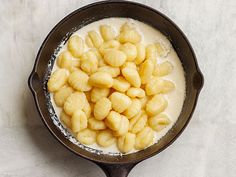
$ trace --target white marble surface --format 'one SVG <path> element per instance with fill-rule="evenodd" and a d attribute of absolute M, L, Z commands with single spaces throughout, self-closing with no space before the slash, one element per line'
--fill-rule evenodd
<path fill-rule="evenodd" d="M 140 0 L 140 2 L 156 8 L 171 18 L 186 34 L 195 50 L 200 66 L 205 77 L 205 84 L 192 120 L 187 128 L 177 141 L 162 153 L 137 165 L 130 173 L 129 177 L 152 177 L 156 176 L 165 177 L 236 177 L 236 171 L 236 64 L 236 54 L 235 50 L 236 38 L 236 0 L 177 0 Z M 39 177 L 45 176 L 56 177 L 94 176 L 99 177 L 105 176 L 103 172 L 95 165 L 73 154 L 60 145 L 49 133 L 42 123 L 36 111 L 31 94 L 27 86 L 27 78 L 32 68 L 36 54 L 42 42 L 47 34 L 57 22 L 70 12 L 94 1 L 88 0 L 40 0 L 1 0 L 0 9 L 0 92 L 0 177 L 26 177 L 30 176 Z"/>

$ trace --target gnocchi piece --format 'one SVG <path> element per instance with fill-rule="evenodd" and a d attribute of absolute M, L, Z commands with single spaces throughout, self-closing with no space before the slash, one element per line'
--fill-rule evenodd
<path fill-rule="evenodd" d="M 120 128 L 121 122 L 121 114 L 118 113 L 114 111 L 111 111 L 105 120 L 105 122 L 106 126 L 110 128 L 112 130 L 116 131 Z"/>
<path fill-rule="evenodd" d="M 82 110 L 85 104 L 86 98 L 85 94 L 81 92 L 75 92 L 71 94 L 66 100 L 64 104 L 64 109 L 65 113 L 71 116 L 75 111 L 79 109 Z"/>
<path fill-rule="evenodd" d="M 169 41 L 170 40 L 165 40 L 167 41 L 160 41 L 157 43 L 156 44 L 157 52 L 160 57 L 166 57 L 169 53 L 171 49 L 171 45 Z"/>
<path fill-rule="evenodd" d="M 84 106 L 82 110 L 83 112 L 84 110 L 84 114 L 85 113 L 87 118 L 90 118 L 91 116 L 92 111 L 91 108 L 90 104 L 87 100 L 86 98 Z"/>
<path fill-rule="evenodd" d="M 83 54 L 84 50 L 84 44 L 83 39 L 76 35 L 74 35 L 70 37 L 68 41 L 68 49 L 72 54 L 73 56 L 78 58 L 79 57 Z"/>
<path fill-rule="evenodd" d="M 135 27 L 131 26 L 131 24 L 126 22 L 126 23 L 123 24 L 120 29 L 120 32 L 128 31 L 129 30 L 133 30 L 134 28 Z"/>
<path fill-rule="evenodd" d="M 125 53 L 119 50 L 115 49 L 111 49 L 107 51 L 106 51 L 104 55 L 104 59 L 106 63 L 107 63 L 111 66 L 115 67 L 119 67 L 125 63 L 127 57 Z"/>
<path fill-rule="evenodd" d="M 129 132 L 124 135 L 118 138 L 117 145 L 118 149 L 123 153 L 127 153 L 131 151 L 134 147 L 136 135 L 132 133 Z"/>
<path fill-rule="evenodd" d="M 145 61 L 140 65 L 139 74 L 141 79 L 141 83 L 144 84 L 145 84 L 151 79 L 153 71 L 154 71 L 154 65 L 151 60 L 147 60 Z"/>
<path fill-rule="evenodd" d="M 71 126 L 72 124 L 71 128 L 74 133 L 76 133 L 86 128 L 87 128 L 87 118 L 84 112 L 78 109 L 78 110 L 75 111 L 72 116 L 71 121 Z"/>
<path fill-rule="evenodd" d="M 146 97 L 145 96 L 145 91 L 143 89 L 139 88 L 136 88 L 132 87 L 127 90 L 127 95 L 132 98 L 137 98 L 135 97 L 140 98 Z"/>
<path fill-rule="evenodd" d="M 157 49 L 155 45 L 156 44 L 149 44 L 146 48 L 146 58 L 147 60 L 151 60 L 153 63 L 155 67 L 157 60 Z"/>
<path fill-rule="evenodd" d="M 71 128 L 71 117 L 68 115 L 63 111 L 62 111 L 60 115 L 60 119 L 63 124 L 68 128 Z"/>
<path fill-rule="evenodd" d="M 93 74 L 92 74 L 89 79 L 89 84 L 95 87 L 102 88 L 108 88 L 112 87 L 113 83 L 113 79 L 110 74 L 103 72 L 97 72 Z"/>
<path fill-rule="evenodd" d="M 82 70 L 86 72 L 86 73 L 90 75 L 91 74 L 97 71 L 98 67 L 98 60 L 96 55 L 93 51 L 89 51 L 85 53 L 84 53 L 82 57 L 81 64 L 81 66 L 80 66 Z"/>
<path fill-rule="evenodd" d="M 149 145 L 153 143 L 154 136 L 154 132 L 150 127 L 146 127 L 140 131 L 136 136 L 135 145 L 135 149 L 140 150 L 144 149 L 149 146 Z"/>
<path fill-rule="evenodd" d="M 68 76 L 68 71 L 65 69 L 59 69 L 57 70 L 51 74 L 50 79 L 48 81 L 47 85 L 49 92 L 54 92 L 59 90 L 62 86 L 66 84 Z"/>
<path fill-rule="evenodd" d="M 157 64 L 153 73 L 154 76 L 164 76 L 170 74 L 173 70 L 173 65 L 168 61 L 166 61 L 160 64 Z"/>
<path fill-rule="evenodd" d="M 60 54 L 57 60 L 57 64 L 60 68 L 64 68 L 70 70 L 71 66 L 72 68 L 73 62 L 73 57 L 69 51 L 64 51 L 61 53 Z"/>
<path fill-rule="evenodd" d="M 97 70 L 99 71 L 108 73 L 113 77 L 117 77 L 120 73 L 120 69 L 117 67 L 108 66 L 104 66 L 102 67 L 101 67 Z"/>
<path fill-rule="evenodd" d="M 122 76 L 120 76 L 114 79 L 112 88 L 113 88 L 118 91 L 120 92 L 124 92 L 128 90 L 130 87 L 130 83 L 125 80 Z"/>
<path fill-rule="evenodd" d="M 152 99 L 147 102 L 146 107 L 146 111 L 149 115 L 153 116 L 158 114 L 165 110 L 168 105 L 168 103 L 166 99 L 165 99 L 163 95 L 159 94 L 154 96 L 153 95 Z"/>
<path fill-rule="evenodd" d="M 97 134 L 96 131 L 95 131 L 88 129 L 83 129 L 85 130 L 80 130 L 82 131 L 78 132 L 76 137 L 79 142 L 83 144 L 90 145 L 95 143 L 96 142 L 96 138 Z"/>
<path fill-rule="evenodd" d="M 93 48 L 94 46 L 92 41 L 90 37 L 89 36 L 88 34 L 85 38 L 85 42 L 89 48 Z"/>
<path fill-rule="evenodd" d="M 122 136 L 126 134 L 128 132 L 129 128 L 129 121 L 126 116 L 122 115 L 121 116 L 121 120 L 119 129 L 114 132 L 114 136 Z"/>
<path fill-rule="evenodd" d="M 125 53 L 127 57 L 127 61 L 134 61 L 137 56 L 137 49 L 135 45 L 130 43 L 126 43 L 120 46 L 120 50 L 124 52 Z"/>
<path fill-rule="evenodd" d="M 72 94 L 73 90 L 72 88 L 65 85 L 66 86 L 64 86 L 58 90 L 58 91 L 54 93 L 54 100 L 56 105 L 60 107 L 62 107 L 64 104 L 67 98 Z"/>
<path fill-rule="evenodd" d="M 106 118 L 106 117 L 109 113 L 112 107 L 110 100 L 107 98 L 104 97 L 102 98 L 96 102 L 95 106 L 94 107 L 94 117 L 98 120 L 102 120 Z"/>
<path fill-rule="evenodd" d="M 146 93 L 146 94 L 150 96 L 150 95 L 154 95 L 160 93 L 166 93 L 172 91 L 175 87 L 174 83 L 170 81 L 162 79 L 158 77 L 155 77 L 153 78 L 149 81 L 148 82 L 145 87 Z"/>
<path fill-rule="evenodd" d="M 146 125 L 147 121 L 147 116 L 142 110 L 141 114 L 140 114 L 137 116 L 136 116 L 130 120 L 129 131 L 136 134 L 137 133 L 143 129 Z"/>
<path fill-rule="evenodd" d="M 88 121 L 88 127 L 93 130 L 102 130 L 106 129 L 106 125 L 104 121 L 95 119 L 96 118 L 90 118 Z"/>
<path fill-rule="evenodd" d="M 129 30 L 123 30 L 118 37 L 118 38 L 121 43 L 125 43 L 129 42 L 135 44 L 135 43 L 139 43 L 141 40 L 141 36 L 135 29 L 131 29 Z"/>
<path fill-rule="evenodd" d="M 90 86 L 88 82 L 89 76 L 84 72 L 80 70 L 77 70 L 70 74 L 70 75 L 68 79 L 68 83 L 76 90 L 81 91 L 87 91 L 91 90 L 92 87 Z"/>
<path fill-rule="evenodd" d="M 100 32 L 104 40 L 104 41 L 108 41 L 114 39 L 115 37 L 115 32 L 112 28 L 111 26 L 107 25 L 101 25 L 100 28 Z"/>
<path fill-rule="evenodd" d="M 144 96 L 144 97 L 139 99 L 141 103 L 141 108 L 144 108 L 145 107 L 148 100 L 148 97 Z"/>
<path fill-rule="evenodd" d="M 99 145 L 103 147 L 108 147 L 115 143 L 116 142 L 116 138 L 115 138 L 110 130 L 103 130 L 99 132 L 96 139 L 98 144 Z"/>
<path fill-rule="evenodd" d="M 131 68 L 137 70 L 137 67 L 135 63 L 131 62 L 126 62 L 122 65 L 122 69 L 127 68 L 125 67 Z"/>
<path fill-rule="evenodd" d="M 95 31 L 89 31 L 88 34 L 93 44 L 93 46 L 96 46 L 94 47 L 99 48 L 103 42 L 103 41 L 100 35 Z"/>
<path fill-rule="evenodd" d="M 124 113 L 125 116 L 129 119 L 133 117 L 139 113 L 141 109 L 141 103 L 139 99 L 133 99 L 131 104 L 128 108 Z"/>
<path fill-rule="evenodd" d="M 141 80 L 138 72 L 136 72 L 138 71 L 132 68 L 127 67 L 122 69 L 122 74 L 127 81 L 133 86 L 136 87 L 140 87 L 141 85 Z"/>
<path fill-rule="evenodd" d="M 171 121 L 170 120 L 166 114 L 160 114 L 155 116 L 154 116 L 150 118 L 149 118 L 148 122 L 150 127 L 154 130 L 158 132 L 159 132 L 170 124 Z"/>
<path fill-rule="evenodd" d="M 110 91 L 108 88 L 93 88 L 91 92 L 91 101 L 95 103 L 96 102 L 101 99 L 101 98 L 106 97 L 109 95 Z"/>
<path fill-rule="evenodd" d="M 110 97 L 111 102 L 112 104 L 112 108 L 119 113 L 122 113 L 123 112 L 130 106 L 132 102 L 130 98 L 126 95 L 122 93 L 117 92 L 113 92 Z"/>
<path fill-rule="evenodd" d="M 104 42 L 100 47 L 99 50 L 103 56 L 107 51 L 109 51 L 111 49 L 118 49 L 120 45 L 120 43 L 116 40 L 112 40 Z"/>
<path fill-rule="evenodd" d="M 140 64 L 145 60 L 146 56 L 146 50 L 144 45 L 140 43 L 136 45 L 137 51 L 137 56 L 135 60 L 135 62 L 138 66 Z"/>

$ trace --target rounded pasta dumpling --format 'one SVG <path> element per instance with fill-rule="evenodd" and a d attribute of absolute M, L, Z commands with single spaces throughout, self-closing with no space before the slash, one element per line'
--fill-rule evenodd
<path fill-rule="evenodd" d="M 53 96 L 54 96 L 54 100 L 56 105 L 60 107 L 62 107 L 64 104 L 67 98 L 72 94 L 73 90 L 71 87 L 65 85 L 56 92 L 55 92 Z"/>
<path fill-rule="evenodd" d="M 106 125 L 104 121 L 95 119 L 96 118 L 92 118 L 88 119 L 88 127 L 93 130 L 102 130 L 106 129 Z"/>
<path fill-rule="evenodd" d="M 96 131 L 94 131 L 90 129 L 83 129 L 85 130 L 80 130 L 82 131 L 78 132 L 76 137 L 79 142 L 84 144 L 89 145 L 94 144 L 96 142 L 96 138 L 97 134 Z"/>
<path fill-rule="evenodd" d="M 90 86 L 88 82 L 89 76 L 84 72 L 80 70 L 77 70 L 75 71 L 69 75 L 68 82 L 75 90 L 82 91 L 87 91 L 91 90 L 92 87 Z"/>
<path fill-rule="evenodd" d="M 114 136 L 122 136 L 126 134 L 128 132 L 129 128 L 129 121 L 126 116 L 122 115 L 121 116 L 121 120 L 119 129 L 114 132 Z"/>
<path fill-rule="evenodd" d="M 111 102 L 108 98 L 102 97 L 104 98 L 102 98 L 96 102 L 95 106 L 94 107 L 94 117 L 98 120 L 102 120 L 106 118 L 106 117 L 109 113 L 112 107 Z"/>
<path fill-rule="evenodd" d="M 126 110 L 124 113 L 125 116 L 129 119 L 133 117 L 139 113 L 141 109 L 141 103 L 139 99 L 133 99 L 131 104 Z"/>
<path fill-rule="evenodd" d="M 146 112 L 150 115 L 152 115 L 150 116 L 156 115 L 160 113 L 165 110 L 168 105 L 168 103 L 164 96 L 161 94 L 160 94 L 153 96 L 152 99 L 147 102 L 146 107 Z"/>
<path fill-rule="evenodd" d="M 81 59 L 81 66 L 80 66 L 82 70 L 86 72 L 86 73 L 90 75 L 91 74 L 97 71 L 98 67 L 98 60 L 96 54 L 92 51 L 87 51 L 89 52 L 84 53 Z"/>
<path fill-rule="evenodd" d="M 124 92 L 128 90 L 130 87 L 130 83 L 127 81 L 121 76 L 118 77 L 113 80 L 113 84 L 112 88 L 113 88 L 118 91 L 120 92 Z"/>
<path fill-rule="evenodd" d="M 141 40 L 141 36 L 135 29 L 131 29 L 129 30 L 123 30 L 118 37 L 118 38 L 121 43 L 125 43 L 129 42 L 135 44 L 135 43 L 139 43 Z"/>
<path fill-rule="evenodd" d="M 68 128 L 71 128 L 71 117 L 68 115 L 63 111 L 62 111 L 60 115 L 60 119 L 63 124 Z"/>
<path fill-rule="evenodd" d="M 171 49 L 171 45 L 169 41 L 169 40 L 166 39 L 164 42 L 164 40 L 160 40 L 160 41 L 156 43 L 157 52 L 160 57 L 166 57 L 169 53 Z"/>
<path fill-rule="evenodd" d="M 72 68 L 73 62 L 73 57 L 69 51 L 63 51 L 63 53 L 62 51 L 58 57 L 57 62 L 57 64 L 60 68 L 64 68 L 70 70 L 71 66 Z"/>
<path fill-rule="evenodd" d="M 146 50 L 144 45 L 140 43 L 136 45 L 137 51 L 137 56 L 135 60 L 135 62 L 138 66 L 140 64 L 145 60 L 146 56 Z"/>
<path fill-rule="evenodd" d="M 111 26 L 107 25 L 101 25 L 100 28 L 100 32 L 104 40 L 104 41 L 108 41 L 114 39 L 115 37 L 115 32 L 112 28 Z"/>
<path fill-rule="evenodd" d="M 127 95 L 132 98 L 137 98 L 135 97 L 140 98 L 146 97 L 145 96 L 145 91 L 143 89 L 139 88 L 134 88 L 132 87 L 127 90 Z"/>
<path fill-rule="evenodd" d="M 154 76 L 164 76 L 170 74 L 173 70 L 174 67 L 173 66 L 171 63 L 172 62 L 166 61 L 160 64 L 157 64 L 153 73 Z"/>
<path fill-rule="evenodd" d="M 99 48 L 103 42 L 103 41 L 100 35 L 95 31 L 89 31 L 88 33 L 89 37 L 91 40 L 93 44 L 93 46 L 96 46 L 94 47 Z"/>
<path fill-rule="evenodd" d="M 83 112 L 84 110 L 84 114 L 85 113 L 87 118 L 90 118 L 91 116 L 92 110 L 90 104 L 86 98 L 84 106 L 82 110 Z"/>
<path fill-rule="evenodd" d="M 149 44 L 148 46 L 147 44 L 146 51 L 146 59 L 152 61 L 152 62 L 154 65 L 155 67 L 157 60 L 157 49 L 155 45 L 156 44 Z"/>
<path fill-rule="evenodd" d="M 137 49 L 135 45 L 130 43 L 126 43 L 120 46 L 120 50 L 124 52 L 125 53 L 127 57 L 127 61 L 134 61 L 137 56 Z"/>
<path fill-rule="evenodd" d="M 62 86 L 66 84 L 68 77 L 69 74 L 67 70 L 65 69 L 59 69 L 57 70 L 51 74 L 51 75 L 48 81 L 47 85 L 49 92 L 54 92 L 59 90 Z"/>
<path fill-rule="evenodd" d="M 126 95 L 122 93 L 117 92 L 113 92 L 110 97 L 111 102 L 112 104 L 112 108 L 119 113 L 122 113 L 123 112 L 130 106 L 132 102 L 130 98 Z"/>
<path fill-rule="evenodd" d="M 135 149 L 140 150 L 144 149 L 149 146 L 149 145 L 153 143 L 154 136 L 154 132 L 150 127 L 146 127 L 140 131 L 136 136 L 135 145 Z"/>
<path fill-rule="evenodd" d="M 111 49 L 107 51 L 106 51 L 104 55 L 104 58 L 105 62 L 114 67 L 119 67 L 125 63 L 127 57 L 125 53 L 119 50 L 115 49 Z"/>
<path fill-rule="evenodd" d="M 83 39 L 76 35 L 74 35 L 70 37 L 68 41 L 68 48 L 70 52 L 71 52 L 73 56 L 78 58 L 79 57 L 83 54 L 84 50 L 84 44 Z"/>
<path fill-rule="evenodd" d="M 89 36 L 88 34 L 85 38 L 85 42 L 89 48 L 93 48 L 94 46 L 92 41 L 90 37 Z"/>
<path fill-rule="evenodd" d="M 120 32 L 125 32 L 123 31 L 131 30 L 135 29 L 133 25 L 133 24 L 127 22 L 123 24 L 120 29 Z"/>
<path fill-rule="evenodd" d="M 96 88 L 96 87 L 92 89 L 91 94 L 91 101 L 94 103 L 101 99 L 101 98 L 106 97 L 109 95 L 110 91 L 110 89 L 108 88 Z"/>
<path fill-rule="evenodd" d="M 64 110 L 67 114 L 71 116 L 74 112 L 78 109 L 82 110 L 85 104 L 86 98 L 85 94 L 81 92 L 75 92 L 71 94 L 66 100 L 64 104 Z"/>
<path fill-rule="evenodd" d="M 128 62 L 130 61 L 126 62 L 122 65 L 122 69 L 127 68 L 125 67 L 131 68 L 137 70 L 137 67 L 135 63 L 133 62 Z"/>
<path fill-rule="evenodd" d="M 159 114 L 150 118 L 149 117 L 148 123 L 151 128 L 156 131 L 159 132 L 170 124 L 171 121 L 170 120 L 166 114 L 160 113 L 162 114 Z"/>
<path fill-rule="evenodd" d="M 120 45 L 119 41 L 115 40 L 109 40 L 111 41 L 107 41 L 102 44 L 99 48 L 100 53 L 103 55 L 108 51 L 111 49 L 118 49 Z"/>
<path fill-rule="evenodd" d="M 138 71 L 132 68 L 127 67 L 122 69 L 122 74 L 127 81 L 133 86 L 136 87 L 140 87 L 141 85 L 141 80 L 138 72 L 136 72 Z"/>
<path fill-rule="evenodd" d="M 98 67 L 98 71 L 109 73 L 112 77 L 117 77 L 120 73 L 120 69 L 117 67 L 107 66 L 103 66 L 99 68 Z"/>
<path fill-rule="evenodd" d="M 72 116 L 71 121 L 71 128 L 74 133 L 76 133 L 86 128 L 87 128 L 87 119 L 86 115 L 83 111 L 78 109 L 78 110 L 75 111 Z"/>
<path fill-rule="evenodd" d="M 108 147 L 115 143 L 116 142 L 116 138 L 115 138 L 110 130 L 103 130 L 99 132 L 96 139 L 98 144 L 99 145 L 103 147 Z"/>
<path fill-rule="evenodd" d="M 154 65 L 151 60 L 146 60 L 140 65 L 139 74 L 141 79 L 141 83 L 144 84 L 145 84 L 151 79 L 153 71 L 154 71 Z"/>
<path fill-rule="evenodd" d="M 121 114 L 118 113 L 114 111 L 111 111 L 108 115 L 106 119 L 105 118 L 105 122 L 106 126 L 115 131 L 116 131 L 120 128 L 121 122 Z"/>
<path fill-rule="evenodd" d="M 123 153 L 127 153 L 131 151 L 134 148 L 135 140 L 136 137 L 135 134 L 129 132 L 124 135 L 119 137 L 117 141 L 117 146 L 119 150 Z"/>
<path fill-rule="evenodd" d="M 141 113 L 134 117 L 130 120 L 129 131 L 136 134 L 137 133 L 143 129 L 146 125 L 147 121 L 147 115 L 142 111 Z"/>
<path fill-rule="evenodd" d="M 113 83 L 113 79 L 110 74 L 103 72 L 97 72 L 93 74 L 92 74 L 89 79 L 89 84 L 95 87 L 102 88 L 108 88 L 112 87 Z"/>

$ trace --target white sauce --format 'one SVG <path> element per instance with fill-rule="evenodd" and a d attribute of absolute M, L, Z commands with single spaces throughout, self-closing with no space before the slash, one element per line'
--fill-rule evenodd
<path fill-rule="evenodd" d="M 174 68 L 173 72 L 169 75 L 162 77 L 174 82 L 176 88 L 168 94 L 164 94 L 168 101 L 168 105 L 167 109 L 163 112 L 169 116 L 171 123 L 164 129 L 160 132 L 155 132 L 155 143 L 163 137 L 171 128 L 174 125 L 178 118 L 182 109 L 183 104 L 185 97 L 185 80 L 184 71 L 181 63 L 176 53 L 172 47 L 170 53 L 164 58 L 158 58 L 158 63 L 161 63 L 165 61 L 169 61 L 173 64 Z M 99 26 L 105 24 L 112 26 L 118 35 L 120 27 L 126 22 L 132 23 L 138 31 L 142 36 L 142 43 L 146 45 L 149 44 L 155 43 L 160 40 L 168 42 L 167 38 L 161 33 L 157 30 L 150 26 L 142 22 L 135 20 L 127 18 L 106 18 L 108 19 L 103 19 L 92 23 L 85 26 L 74 33 L 74 34 L 78 35 L 84 39 L 88 31 L 94 30 L 99 32 Z M 103 151 L 103 153 L 120 153 L 115 144 L 107 148 L 100 147 L 96 143 L 92 145 L 86 145 L 86 146 Z M 61 108 L 57 107 L 54 102 L 52 94 L 51 96 L 51 101 L 53 105 L 55 111 L 58 117 L 60 116 Z M 61 49 L 58 55 L 67 48 L 67 42 Z M 53 67 L 53 71 L 57 69 L 56 63 Z M 134 150 L 129 153 L 136 152 Z M 90 49 L 86 47 L 86 50 Z"/>

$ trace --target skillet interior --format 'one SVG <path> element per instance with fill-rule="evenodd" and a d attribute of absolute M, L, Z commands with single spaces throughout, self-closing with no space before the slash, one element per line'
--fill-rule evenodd
<path fill-rule="evenodd" d="M 166 17 L 153 9 L 140 4 L 128 2 L 100 2 L 87 6 L 75 11 L 66 17 L 54 27 L 54 28 L 49 34 L 42 45 L 37 56 L 34 68 L 29 79 L 29 85 L 34 95 L 37 107 L 43 121 L 50 131 L 62 144 L 75 153 L 83 157 L 96 162 L 112 164 L 135 163 L 157 154 L 173 142 L 181 133 L 189 121 L 196 105 L 198 95 L 203 83 L 203 77 L 198 67 L 196 59 L 192 49 L 189 43 L 184 35 L 174 23 Z M 68 140 L 54 124 L 47 106 L 47 99 L 45 95 L 45 76 L 50 70 L 50 66 L 48 70 L 48 63 L 50 59 L 54 59 L 53 54 L 62 40 L 66 39 L 76 30 L 94 21 L 110 17 L 129 17 L 146 23 L 159 30 L 169 38 L 179 57 L 184 68 L 186 81 L 186 96 L 182 110 L 178 120 L 171 130 L 157 143 L 146 149 L 139 152 L 121 156 L 98 155 L 98 154 L 87 151 L 79 147 Z"/>

